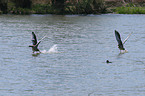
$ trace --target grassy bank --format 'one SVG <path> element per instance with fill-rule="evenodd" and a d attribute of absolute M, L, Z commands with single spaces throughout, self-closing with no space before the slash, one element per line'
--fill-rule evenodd
<path fill-rule="evenodd" d="M 124 6 L 112 8 L 114 9 L 112 10 L 114 13 L 121 14 L 145 14 L 145 6 L 143 4 L 135 3 L 137 4 L 129 3 L 125 5 Z"/>
<path fill-rule="evenodd" d="M 145 7 L 119 7 L 115 8 L 114 12 L 120 14 L 145 14 Z"/>

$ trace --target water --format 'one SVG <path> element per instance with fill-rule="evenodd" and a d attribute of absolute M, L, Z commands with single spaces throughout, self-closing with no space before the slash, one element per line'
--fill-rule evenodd
<path fill-rule="evenodd" d="M 145 22 L 144 24 L 145 15 L 121 15 L 109 14 L 107 15 L 90 15 L 86 16 L 70 15 L 63 16 L 49 15 L 0 15 L 0 42 L 1 46 L 0 51 L 1 55 L 0 56 L 0 96 L 145 96 L 145 39 Z M 117 42 L 115 38 L 114 29 L 120 32 L 123 41 L 132 31 L 133 33 L 125 44 L 125 47 L 129 52 L 124 54 L 119 54 L 119 50 L 117 47 Z M 38 55 L 33 55 L 31 48 L 27 47 L 31 44 L 31 33 L 33 31 L 35 32 L 39 40 L 46 35 L 48 36 L 40 42 L 39 49 L 43 52 Z M 112 63 L 107 64 L 106 61 L 107 60 L 111 61 Z"/>

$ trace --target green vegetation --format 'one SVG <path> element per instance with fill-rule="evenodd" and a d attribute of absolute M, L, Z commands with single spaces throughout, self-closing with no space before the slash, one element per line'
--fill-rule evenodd
<path fill-rule="evenodd" d="M 119 14 L 145 14 L 145 7 L 140 5 L 141 4 L 137 4 L 129 3 L 124 6 L 120 7 L 116 7 L 114 10 L 114 12 L 118 13 Z"/>
<path fill-rule="evenodd" d="M 0 13 L 5 13 L 6 15 L 7 11 L 7 0 L 0 0 Z"/>
<path fill-rule="evenodd" d="M 65 9 L 66 3 L 65 5 L 66 1 L 67 0 L 52 0 L 52 8 L 55 10 L 53 10 L 55 14 L 65 14 Z"/>
<path fill-rule="evenodd" d="M 8 14 L 6 13 L 13 14 L 49 14 L 62 14 L 60 15 L 67 14 L 93 14 L 108 13 L 112 12 L 120 14 L 145 14 L 145 8 L 143 3 L 134 3 L 118 2 L 112 1 L 114 2 L 107 1 L 109 2 L 102 0 L 41 0 L 43 1 L 35 0 L 0 0 L 0 14 Z"/>
<path fill-rule="evenodd" d="M 145 14 L 145 7 L 117 7 L 115 10 L 116 13 L 121 14 Z"/>
<path fill-rule="evenodd" d="M 11 9 L 9 13 L 14 14 L 19 14 L 24 15 L 33 13 L 32 10 L 31 10 L 27 8 L 15 8 Z"/>
<path fill-rule="evenodd" d="M 53 14 L 53 9 L 50 4 L 35 4 L 37 5 L 33 5 L 32 8 L 32 12 L 36 14 Z"/>
<path fill-rule="evenodd" d="M 102 0 L 43 0 L 43 2 L 36 0 L 2 0 L 6 2 L 4 2 L 0 1 L 0 13 L 4 13 L 17 14 L 92 14 L 105 13 L 106 11 L 106 7 L 104 5 L 104 1 Z"/>
<path fill-rule="evenodd" d="M 68 3 L 65 9 L 65 11 L 68 15 L 69 13 L 72 14 L 92 14 L 105 13 L 106 12 L 106 8 L 104 4 L 104 1 L 102 0 L 82 0 L 82 1 L 75 4 L 75 5 L 70 3 L 69 5 Z"/>

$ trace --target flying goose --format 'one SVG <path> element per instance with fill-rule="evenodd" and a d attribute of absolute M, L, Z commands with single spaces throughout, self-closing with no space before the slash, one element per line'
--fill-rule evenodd
<path fill-rule="evenodd" d="M 37 39 L 35 34 L 36 33 L 32 32 L 32 44 L 34 44 L 29 46 L 30 48 L 31 46 L 34 54 L 35 51 L 41 53 L 39 49 L 38 48 L 39 43 L 40 45 L 41 39 L 37 44 Z"/>
<path fill-rule="evenodd" d="M 124 44 L 126 44 L 124 43 L 128 40 L 129 36 L 130 38 L 131 32 L 126 39 L 125 39 L 123 43 L 122 43 L 121 37 L 118 31 L 115 30 L 115 33 L 116 39 L 118 43 L 118 48 L 119 48 L 121 53 L 127 52 L 127 49 L 126 51 L 123 45 Z"/>

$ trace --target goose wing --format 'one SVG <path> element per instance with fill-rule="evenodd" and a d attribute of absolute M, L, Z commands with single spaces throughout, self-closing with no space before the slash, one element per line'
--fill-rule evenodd
<path fill-rule="evenodd" d="M 46 38 L 46 35 L 34 46 L 38 47 L 38 46 L 43 39 Z"/>
<path fill-rule="evenodd" d="M 131 32 L 125 40 L 124 40 L 123 44 L 125 44 L 125 43 L 131 35 L 132 34 Z"/>
<path fill-rule="evenodd" d="M 119 32 L 115 30 L 115 36 L 118 43 L 119 50 L 120 49 L 124 49 L 123 44 L 121 40 L 121 38 Z"/>
<path fill-rule="evenodd" d="M 34 46 L 38 47 L 38 45 L 39 45 L 41 41 L 40 41 Z"/>
<path fill-rule="evenodd" d="M 37 40 L 36 36 L 34 32 L 32 32 L 32 41 L 33 45 L 36 45 L 37 44 Z"/>

